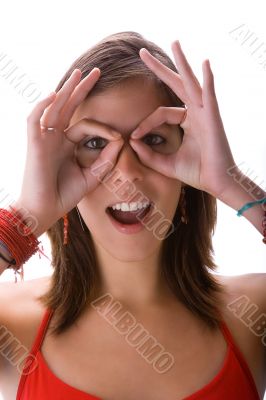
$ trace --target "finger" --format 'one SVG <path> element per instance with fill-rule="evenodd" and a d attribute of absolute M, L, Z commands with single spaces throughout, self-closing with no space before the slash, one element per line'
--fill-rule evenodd
<path fill-rule="evenodd" d="M 91 166 L 87 168 L 83 168 L 84 175 L 89 189 L 91 190 L 95 188 L 102 180 L 106 174 L 112 170 L 116 164 L 118 154 L 123 146 L 123 140 L 119 141 L 111 142 L 102 150 L 97 159 Z"/>
<path fill-rule="evenodd" d="M 149 132 L 153 129 L 157 128 L 164 123 L 175 125 L 179 124 L 183 117 L 185 112 L 185 108 L 169 107 L 159 107 L 151 114 L 139 124 L 137 128 L 131 133 L 131 138 L 136 139 L 140 138 L 148 132 Z"/>
<path fill-rule="evenodd" d="M 109 140 L 116 140 L 121 138 L 122 136 L 120 133 L 110 128 L 108 125 L 102 124 L 96 121 L 87 119 L 83 119 L 64 131 L 67 138 L 72 142 L 77 144 L 84 139 L 87 138 L 88 140 L 93 137 L 98 136 L 105 138 Z"/>
<path fill-rule="evenodd" d="M 81 71 L 77 69 L 75 69 L 70 76 L 66 81 L 62 87 L 57 93 L 56 98 L 53 104 L 48 108 L 47 109 L 42 119 L 42 125 L 54 127 L 56 125 L 58 118 L 59 113 L 61 109 L 67 101 L 69 98 L 74 89 L 80 80 L 81 76 Z"/>
<path fill-rule="evenodd" d="M 157 153 L 153 151 L 146 145 L 142 141 L 134 140 L 130 139 L 129 141 L 131 146 L 137 153 L 142 163 L 152 169 L 158 172 L 163 174 L 168 177 L 175 178 L 175 167 L 174 169 L 176 155 L 174 154 L 168 155 L 164 155 Z"/>
<path fill-rule="evenodd" d="M 60 123 L 63 129 L 64 129 L 68 126 L 73 115 L 76 109 L 87 96 L 94 86 L 99 79 L 101 72 L 98 68 L 95 68 L 80 82 L 73 92 L 68 102 L 63 109 L 61 113 Z"/>
<path fill-rule="evenodd" d="M 176 64 L 179 71 L 184 84 L 184 88 L 189 98 L 189 101 L 197 105 L 202 105 L 202 93 L 201 86 L 185 56 L 180 45 L 179 41 L 174 41 L 171 46 Z"/>
<path fill-rule="evenodd" d="M 168 86 L 172 89 L 177 96 L 186 104 L 188 99 L 183 85 L 182 80 L 178 73 L 175 72 L 163 64 L 157 59 L 146 49 L 142 48 L 139 53 L 142 60 L 152 72 Z"/>
<path fill-rule="evenodd" d="M 217 101 L 215 92 L 214 79 L 209 60 L 205 60 L 202 65 L 203 75 L 203 104 L 207 106 L 212 106 L 213 104 L 217 105 Z"/>
<path fill-rule="evenodd" d="M 51 94 L 44 99 L 38 102 L 35 106 L 32 111 L 29 115 L 27 119 L 28 127 L 28 134 L 33 138 L 39 138 L 40 136 L 40 120 L 45 110 L 54 100 L 56 96 L 56 92 L 52 92 Z"/>

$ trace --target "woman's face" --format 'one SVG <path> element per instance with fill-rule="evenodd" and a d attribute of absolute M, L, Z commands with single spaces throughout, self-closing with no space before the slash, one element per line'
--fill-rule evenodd
<path fill-rule="evenodd" d="M 137 154 L 129 144 L 130 135 L 140 122 L 160 106 L 167 106 L 171 105 L 162 96 L 150 81 L 130 80 L 123 84 L 107 90 L 99 94 L 92 95 L 78 107 L 71 120 L 71 125 L 84 118 L 96 121 L 104 127 L 108 126 L 122 134 L 124 144 L 118 155 L 117 161 L 114 169 L 119 171 L 121 181 L 130 181 L 138 191 L 153 202 L 163 218 L 171 222 L 174 216 L 180 195 L 181 187 L 181 182 L 175 179 L 169 178 L 142 164 Z M 113 257 L 121 261 L 136 261 L 144 259 L 159 251 L 162 243 L 162 236 L 159 240 L 155 229 L 146 229 L 143 223 L 144 229 L 136 233 L 127 234 L 119 232 L 112 224 L 106 210 L 108 206 L 126 201 L 103 183 L 100 183 L 95 190 L 87 194 L 78 204 L 78 208 L 91 234 L 96 246 L 102 248 Z M 181 134 L 177 125 L 169 125 L 165 124 L 153 130 L 140 139 L 154 151 L 164 154 L 174 153 L 181 146 Z M 98 135 L 93 132 L 93 123 L 86 133 L 88 137 L 80 143 L 77 154 L 81 163 L 88 166 L 94 162 L 99 155 L 102 148 L 108 144 L 107 139 L 94 139 Z"/>

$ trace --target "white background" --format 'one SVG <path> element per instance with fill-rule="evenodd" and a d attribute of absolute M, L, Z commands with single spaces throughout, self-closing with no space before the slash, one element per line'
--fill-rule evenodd
<path fill-rule="evenodd" d="M 266 31 L 264 5 L 264 1 L 238 1 L 230 2 L 198 1 L 176 1 L 165 0 L 161 2 L 141 1 L 128 2 L 122 1 L 92 1 L 58 2 L 48 0 L 44 1 L 5 2 L 1 9 L 0 38 L 0 54 L 4 54 L 33 82 L 43 98 L 54 89 L 66 70 L 77 57 L 95 43 L 107 35 L 122 31 L 135 30 L 160 46 L 173 58 L 170 47 L 172 41 L 178 38 L 198 78 L 202 82 L 202 61 L 209 57 L 214 74 L 217 97 L 228 138 L 236 163 L 242 163 L 242 170 L 266 190 L 265 143 L 266 115 L 265 110 L 266 90 Z M 33 106 L 0 73 L 0 136 L 0 188 L 14 198 L 19 195 L 26 153 L 26 118 Z M 218 272 L 225 275 L 232 275 L 266 271 L 265 245 L 261 242 L 262 236 L 244 217 L 238 218 L 234 210 L 218 201 L 218 222 L 214 238 L 215 260 L 219 267 Z M 48 259 L 36 256 L 32 257 L 24 267 L 26 279 L 52 274 Z M 244 23 L 244 31 L 249 31 L 256 43 L 251 47 L 252 39 L 246 44 L 231 31 L 236 29 Z M 13 281 L 13 272 L 6 271 L 0 276 L 0 281 Z M 44 234 L 41 238 L 47 255 L 50 256 L 49 243 Z M 251 55 L 261 43 L 261 49 Z M 260 63 L 264 60 L 264 68 Z"/>

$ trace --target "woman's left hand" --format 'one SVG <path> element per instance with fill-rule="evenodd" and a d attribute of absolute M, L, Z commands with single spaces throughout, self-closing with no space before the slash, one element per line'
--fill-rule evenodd
<path fill-rule="evenodd" d="M 179 74 L 165 66 L 145 49 L 140 51 L 140 58 L 155 75 L 172 89 L 175 93 L 187 106 L 187 115 L 183 123 L 180 123 L 184 115 L 184 108 L 172 107 L 160 107 L 142 121 L 135 131 L 131 135 L 130 144 L 137 153 L 143 164 L 169 177 L 178 179 L 186 184 L 209 193 L 217 198 L 221 197 L 222 193 L 234 182 L 227 170 L 235 164 L 227 139 L 220 114 L 215 92 L 213 76 L 208 59 L 202 63 L 203 77 L 203 86 L 202 89 L 188 62 L 182 50 L 178 41 L 172 43 L 172 49 Z M 179 124 L 184 129 L 183 142 L 175 154 L 165 155 L 155 152 L 139 139 L 156 127 L 158 127 L 165 122 L 169 124 Z"/>

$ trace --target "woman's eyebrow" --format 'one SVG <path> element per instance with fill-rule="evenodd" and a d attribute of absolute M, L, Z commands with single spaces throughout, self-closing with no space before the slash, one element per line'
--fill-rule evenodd
<path fill-rule="evenodd" d="M 178 126 L 178 124 L 169 124 L 165 122 L 166 123 L 161 124 L 158 128 L 162 128 L 169 129 L 169 130 L 173 128 Z"/>
<path fill-rule="evenodd" d="M 88 136 L 94 136 L 95 134 L 95 129 L 98 133 L 100 131 L 98 130 L 103 130 L 107 132 L 110 132 L 110 130 L 117 132 L 119 132 L 117 130 L 112 127 L 112 126 L 95 119 L 86 117 L 82 117 L 78 122 L 82 121 L 82 120 L 86 121 L 85 125 L 84 126 L 86 132 L 87 130 Z"/>
<path fill-rule="evenodd" d="M 157 127 L 151 128 L 150 132 L 154 131 L 154 132 L 162 130 L 162 131 L 170 134 L 172 133 L 176 133 L 177 130 L 179 130 L 179 128 L 178 124 L 172 124 L 164 123 Z"/>
<path fill-rule="evenodd" d="M 138 125 L 128 132 L 121 132 L 116 129 L 111 125 L 107 124 L 95 119 L 91 118 L 86 118 L 91 124 L 95 123 L 101 125 L 101 129 L 103 129 L 107 131 L 110 130 L 110 129 L 120 133 L 123 135 L 130 135 L 135 129 Z M 174 133 L 178 127 L 178 124 L 174 125 L 173 124 L 169 124 L 166 122 L 157 127 L 153 127 L 148 131 L 150 132 L 154 132 L 162 130 L 164 132 Z"/>

